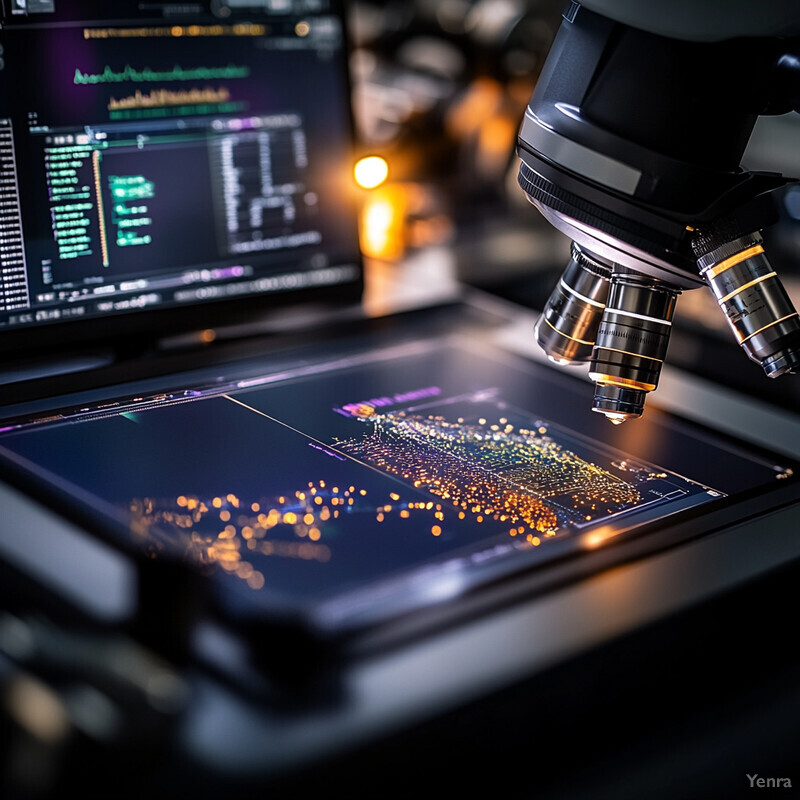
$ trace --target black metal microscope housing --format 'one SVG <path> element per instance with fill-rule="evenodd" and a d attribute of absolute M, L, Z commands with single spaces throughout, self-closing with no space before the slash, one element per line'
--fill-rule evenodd
<path fill-rule="evenodd" d="M 800 318 L 764 251 L 761 231 L 779 219 L 773 192 L 795 180 L 776 173 L 746 171 L 740 163 L 758 116 L 800 110 L 800 20 L 776 20 L 768 35 L 727 36 L 713 40 L 681 38 L 626 24 L 572 1 L 567 9 L 524 117 L 518 137 L 519 183 L 530 200 L 554 226 L 573 240 L 571 260 L 536 325 L 537 339 L 552 360 L 562 363 L 589 363 L 589 375 L 595 384 L 594 409 L 616 423 L 642 415 L 646 394 L 656 388 L 666 352 L 677 298 L 683 290 L 709 286 L 741 347 L 771 378 L 800 370 Z"/>

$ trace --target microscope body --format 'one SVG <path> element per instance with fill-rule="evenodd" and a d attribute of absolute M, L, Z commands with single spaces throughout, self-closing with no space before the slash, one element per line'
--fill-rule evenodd
<path fill-rule="evenodd" d="M 647 15 L 626 0 L 588 0 L 601 13 L 574 2 L 569 5 L 522 122 L 518 138 L 519 182 L 529 199 L 554 226 L 573 240 L 572 258 L 540 318 L 535 334 L 549 356 L 558 363 L 588 363 L 595 386 L 594 409 L 616 423 L 642 414 L 646 394 L 655 389 L 666 354 L 674 309 L 680 292 L 709 285 L 743 350 L 772 377 L 800 369 L 800 319 L 764 252 L 760 231 L 779 219 L 772 193 L 793 180 L 778 174 L 743 170 L 740 162 L 758 116 L 800 110 L 800 19 L 792 20 L 787 2 L 767 1 L 787 12 L 768 15 L 751 5 L 725 17 L 713 2 L 672 5 L 670 36 L 646 29 Z M 764 35 L 736 36 L 739 30 L 764 31 Z M 715 17 L 726 35 L 714 39 Z M 615 20 L 606 13 L 633 20 L 638 27 Z"/>

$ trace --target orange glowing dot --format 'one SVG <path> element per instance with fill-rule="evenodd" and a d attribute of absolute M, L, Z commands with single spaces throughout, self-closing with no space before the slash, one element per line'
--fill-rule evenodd
<path fill-rule="evenodd" d="M 439 536 L 441 534 L 442 530 L 440 526 L 438 525 L 434 525 L 431 529 L 431 533 L 435 536 Z"/>
<path fill-rule="evenodd" d="M 314 515 L 310 513 L 306 513 L 303 518 L 303 522 L 307 525 L 311 525 L 314 521 Z"/>
<path fill-rule="evenodd" d="M 259 503 L 255 502 L 251 504 L 251 510 L 256 513 L 260 511 L 260 507 Z"/>
<path fill-rule="evenodd" d="M 175 37 L 179 37 L 183 35 L 184 31 L 182 27 L 180 26 L 173 26 L 171 29 L 171 34 Z"/>
<path fill-rule="evenodd" d="M 392 492 L 390 495 L 391 499 L 397 501 L 400 499 L 400 495 L 396 493 Z"/>
<path fill-rule="evenodd" d="M 254 569 L 251 564 L 245 562 L 240 564 L 236 570 L 236 574 L 238 577 L 246 580 L 253 573 Z"/>
<path fill-rule="evenodd" d="M 229 521 L 231 517 L 230 512 L 226 510 L 222 510 L 219 515 L 220 519 L 221 520 L 225 522 Z"/>
<path fill-rule="evenodd" d="M 294 525 L 297 521 L 297 515 L 293 512 L 286 512 L 283 516 L 282 521 L 286 524 Z"/>
<path fill-rule="evenodd" d="M 321 536 L 321 531 L 317 528 L 311 528 L 308 533 L 309 538 L 313 541 L 318 541 Z"/>
<path fill-rule="evenodd" d="M 218 497 L 214 497 L 212 501 L 212 504 L 214 508 L 221 508 L 222 504 L 222 499 Z"/>
<path fill-rule="evenodd" d="M 408 510 L 405 509 L 400 512 L 400 517 L 405 519 L 410 517 L 410 513 Z"/>
<path fill-rule="evenodd" d="M 361 159 L 357 162 L 354 168 L 354 176 L 357 184 L 361 187 L 367 189 L 373 189 L 385 182 L 388 176 L 388 164 L 386 160 L 379 156 L 369 156 Z"/>
<path fill-rule="evenodd" d="M 255 570 L 247 579 L 247 583 L 250 588 L 258 590 L 264 587 L 265 581 L 263 574 Z"/>

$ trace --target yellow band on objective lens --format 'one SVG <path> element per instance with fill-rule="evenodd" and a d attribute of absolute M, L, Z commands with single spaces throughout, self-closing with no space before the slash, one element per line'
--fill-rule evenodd
<path fill-rule="evenodd" d="M 600 349 L 636 357 L 645 358 L 659 363 L 663 363 L 663 360 L 655 357 L 646 355 L 631 351 L 627 351 L 602 345 L 597 345 L 597 348 Z"/>
<path fill-rule="evenodd" d="M 754 279 L 736 289 L 718 300 L 719 305 L 726 302 L 743 291 L 772 277 L 776 277 L 777 273 L 773 271 L 767 274 Z"/>
<path fill-rule="evenodd" d="M 723 272 L 739 263 L 764 252 L 763 246 L 758 244 L 736 254 L 722 261 L 707 271 L 706 277 L 711 278 L 715 277 Z"/>
<path fill-rule="evenodd" d="M 546 318 L 542 317 L 543 321 L 554 331 L 565 338 L 578 343 L 593 346 L 595 342 L 583 340 L 576 337 L 571 336 L 559 330 L 552 325 Z"/>
<path fill-rule="evenodd" d="M 759 329 L 750 334 L 744 338 L 739 340 L 739 344 L 743 344 L 753 337 L 765 330 L 779 323 L 798 315 L 796 311 L 792 313 L 784 316 L 771 322 Z"/>
<path fill-rule="evenodd" d="M 652 391 L 656 389 L 656 385 L 619 377 L 607 375 L 602 373 L 590 373 L 589 377 L 596 383 L 603 385 L 612 385 L 636 389 L 648 392 Z"/>

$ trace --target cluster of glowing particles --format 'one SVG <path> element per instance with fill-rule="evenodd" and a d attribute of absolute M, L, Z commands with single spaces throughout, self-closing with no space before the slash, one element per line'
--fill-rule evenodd
<path fill-rule="evenodd" d="M 318 480 L 291 494 L 247 503 L 231 492 L 204 499 L 194 495 L 182 495 L 171 499 L 136 498 L 129 505 L 129 523 L 134 535 L 151 545 L 161 542 L 182 547 L 185 555 L 197 564 L 217 567 L 245 581 L 253 589 L 264 587 L 265 577 L 257 567 L 258 557 L 273 557 L 324 563 L 332 558 L 333 548 L 328 536 L 336 522 L 346 515 L 357 514 L 373 518 L 376 523 L 384 523 L 390 519 L 422 521 L 414 529 L 435 537 L 441 536 L 444 513 L 442 505 L 431 501 L 402 501 L 398 493 L 392 492 L 376 504 L 364 488 L 327 486 L 325 481 Z"/>
<path fill-rule="evenodd" d="M 580 457 L 554 440 L 543 426 L 533 430 L 516 427 L 501 416 L 495 424 L 483 419 L 468 423 L 462 418 L 450 421 L 441 416 L 420 416 L 400 412 L 365 416 L 362 421 L 371 428 L 365 435 L 338 442 L 336 449 L 404 480 L 470 514 L 478 521 L 488 518 L 508 523 L 512 534 L 522 533 L 551 535 L 565 523 L 589 520 L 637 503 L 642 497 L 636 487 L 596 465 Z"/>
<path fill-rule="evenodd" d="M 264 587 L 265 577 L 258 567 L 265 557 L 324 563 L 334 557 L 337 521 L 351 514 L 380 523 L 412 520 L 411 533 L 441 537 L 449 519 L 501 524 L 498 531 L 522 537 L 534 547 L 573 524 L 629 507 L 642 499 L 637 488 L 557 443 L 542 425 L 534 430 L 514 426 L 502 417 L 492 425 L 482 418 L 474 422 L 396 413 L 382 415 L 372 414 L 362 420 L 370 427 L 362 436 L 335 443 L 335 449 L 417 488 L 414 499 L 403 498 L 395 490 L 379 498 L 368 496 L 367 489 L 329 485 L 323 480 L 313 481 L 290 494 L 246 502 L 233 492 L 206 498 L 189 494 L 167 499 L 137 498 L 128 505 L 131 532 L 149 546 L 178 547 L 197 564 L 218 568 L 246 582 L 253 589 Z"/>

